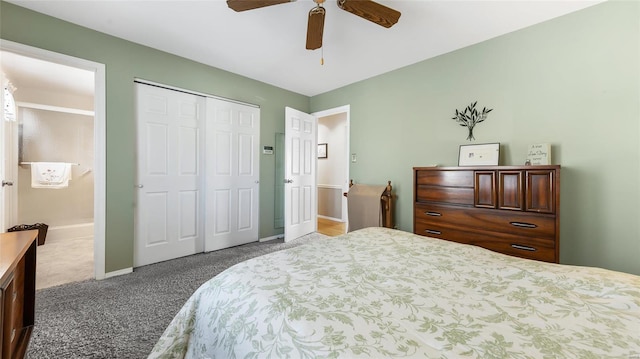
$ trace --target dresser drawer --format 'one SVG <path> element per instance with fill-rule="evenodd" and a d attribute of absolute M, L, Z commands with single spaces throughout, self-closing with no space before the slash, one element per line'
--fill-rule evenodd
<path fill-rule="evenodd" d="M 457 229 L 439 226 L 421 221 L 416 221 L 416 227 L 414 232 L 421 235 L 453 241 L 460 243 L 475 245 L 501 253 L 520 257 L 530 259 L 556 263 L 557 259 L 555 253 L 555 240 L 548 238 L 537 238 L 523 237 L 502 233 L 494 232 L 474 231 L 472 232 L 461 229 Z"/>
<path fill-rule="evenodd" d="M 0 299 L 0 359 L 24 358 L 35 320 L 35 272 L 37 237 L 38 231 L 31 231 L 19 231 L 0 234 L 0 268 L 4 268 L 0 273 L 0 284 L 1 288 Z"/>
<path fill-rule="evenodd" d="M 459 170 L 418 170 L 416 172 L 415 185 L 429 185 L 455 187 L 474 187 L 474 171 L 472 170 L 465 171 Z"/>
<path fill-rule="evenodd" d="M 471 230 L 479 230 L 497 232 L 503 232 L 518 236 L 545 238 L 555 238 L 555 217 L 550 215 L 531 213 L 525 213 L 477 208 L 468 208 L 430 204 L 415 203 L 414 213 L 416 222 L 421 221 L 428 223 L 453 229 L 457 229 L 461 227 Z"/>
<path fill-rule="evenodd" d="M 11 341 L 11 351 L 14 353 L 23 331 L 24 307 L 24 285 L 23 285 L 25 277 L 25 258 L 23 257 L 18 264 L 14 272 L 14 280 L 13 291 L 7 293 L 11 301 L 12 299 L 12 317 L 10 317 L 11 327 L 11 331 L 8 333 Z"/>
<path fill-rule="evenodd" d="M 425 185 L 420 185 L 416 187 L 416 196 L 415 200 L 418 202 L 436 202 L 456 204 L 471 206 L 474 205 L 474 188 L 458 187 L 445 187 Z"/>

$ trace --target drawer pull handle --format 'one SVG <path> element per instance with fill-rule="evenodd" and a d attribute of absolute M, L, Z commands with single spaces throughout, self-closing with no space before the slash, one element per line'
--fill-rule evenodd
<path fill-rule="evenodd" d="M 425 215 L 432 216 L 442 216 L 442 214 L 437 212 L 427 211 L 423 213 L 427 214 Z"/>
<path fill-rule="evenodd" d="M 532 252 L 536 251 L 536 248 L 532 247 L 515 244 L 511 244 L 512 247 L 516 249 L 528 251 L 532 251 Z"/>
<path fill-rule="evenodd" d="M 537 228 L 537 226 L 538 225 L 534 224 L 519 222 L 510 222 L 510 224 L 517 227 L 526 228 Z"/>
<path fill-rule="evenodd" d="M 441 235 L 441 231 L 432 230 L 428 229 L 426 229 L 425 232 L 429 234 L 440 235 Z"/>

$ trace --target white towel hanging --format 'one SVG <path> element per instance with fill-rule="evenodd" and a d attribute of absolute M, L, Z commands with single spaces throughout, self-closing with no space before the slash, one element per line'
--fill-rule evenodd
<path fill-rule="evenodd" d="M 55 189 L 66 188 L 69 184 L 69 180 L 71 180 L 71 163 L 57 162 L 31 162 L 31 182 L 32 188 L 44 188 Z"/>

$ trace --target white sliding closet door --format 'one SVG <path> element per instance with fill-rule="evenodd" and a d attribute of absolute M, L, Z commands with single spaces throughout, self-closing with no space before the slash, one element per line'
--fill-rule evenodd
<path fill-rule="evenodd" d="M 202 252 L 203 246 L 203 195 L 202 191 L 203 145 L 201 130 L 203 125 L 206 105 L 204 97 L 143 84 L 136 83 L 137 119 L 137 155 L 136 162 L 137 172 L 135 222 L 134 266 L 136 267 Z"/>
<path fill-rule="evenodd" d="M 258 240 L 259 215 L 259 154 L 260 110 L 255 107 L 211 98 L 207 98 L 206 135 L 206 190 L 205 251 L 211 251 L 252 242 Z"/>

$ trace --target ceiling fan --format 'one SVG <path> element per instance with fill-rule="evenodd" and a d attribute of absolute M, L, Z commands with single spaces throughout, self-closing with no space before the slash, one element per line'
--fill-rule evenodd
<path fill-rule="evenodd" d="M 401 14 L 400 12 L 370 0 L 337 0 L 338 7 L 346 11 L 384 27 L 388 28 L 396 24 Z M 314 50 L 322 47 L 322 40 L 325 14 L 325 10 L 323 6 L 324 0 L 313 0 L 317 5 L 310 10 L 308 17 L 308 25 L 307 32 L 306 49 L 310 50 Z M 228 7 L 238 12 L 295 1 L 296 0 L 227 0 Z"/>

